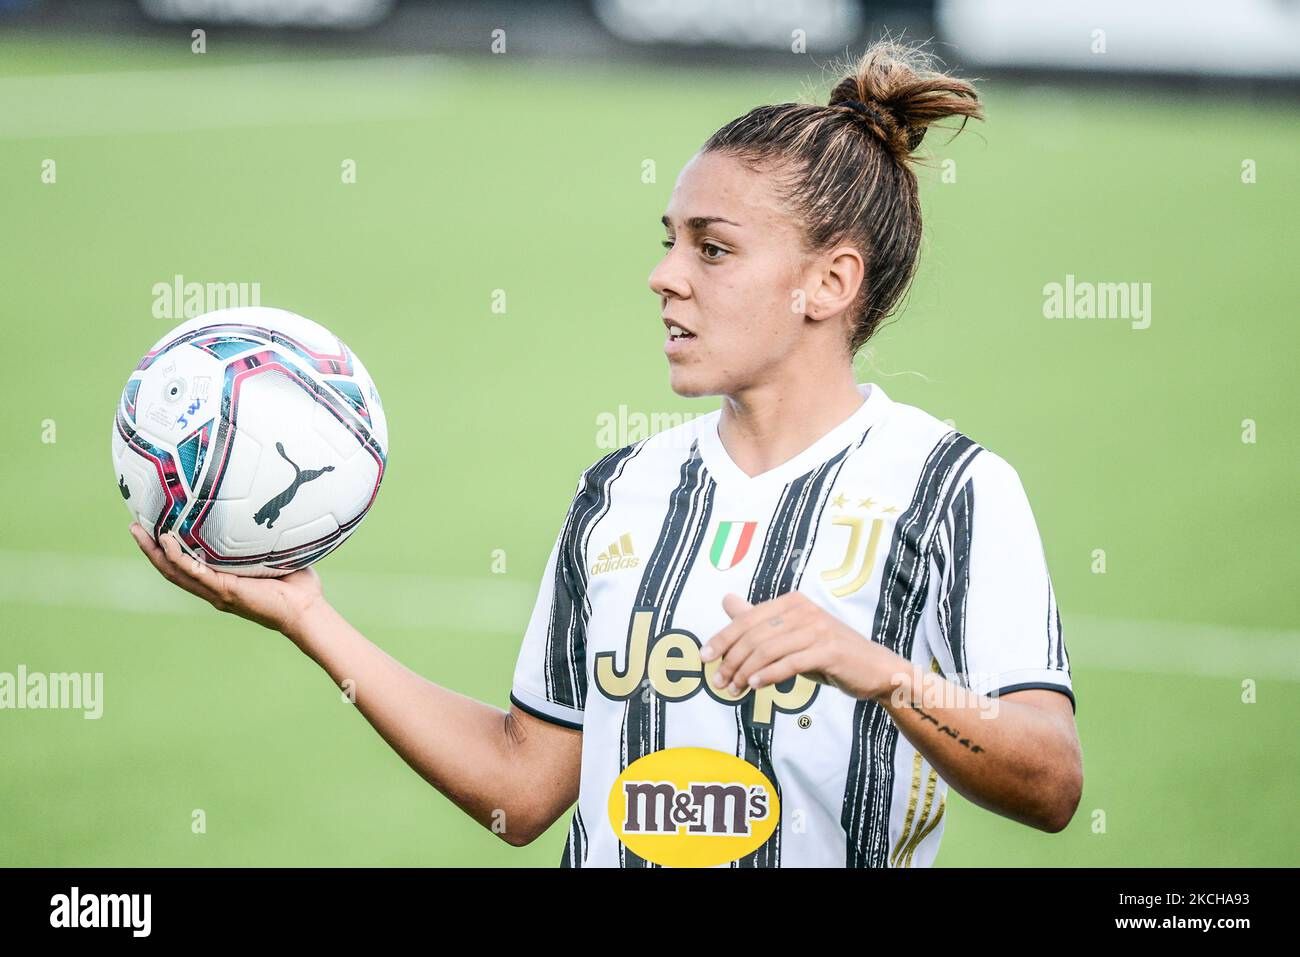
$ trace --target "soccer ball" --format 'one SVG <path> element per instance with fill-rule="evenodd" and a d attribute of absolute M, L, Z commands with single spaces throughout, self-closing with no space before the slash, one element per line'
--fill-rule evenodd
<path fill-rule="evenodd" d="M 146 353 L 126 384 L 116 412 L 111 450 L 119 489 L 132 516 L 157 539 L 174 530 L 186 553 L 218 569 L 245 576 L 276 577 L 309 565 L 336 548 L 353 533 L 373 503 L 385 470 L 388 447 L 386 419 L 375 384 L 358 357 L 325 328 L 299 315 L 275 308 L 253 307 L 213 311 L 175 327 Z"/>

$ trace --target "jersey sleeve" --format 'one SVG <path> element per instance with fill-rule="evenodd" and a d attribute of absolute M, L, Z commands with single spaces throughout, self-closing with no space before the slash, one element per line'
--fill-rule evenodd
<path fill-rule="evenodd" d="M 935 610 L 938 640 L 935 652 L 946 674 L 978 693 L 994 697 L 1023 689 L 1044 688 L 1064 693 L 1077 711 L 1058 609 L 1041 539 L 1023 486 L 1017 473 L 1006 461 L 985 449 L 978 454 L 946 513 L 931 550 L 931 570 L 937 580 Z"/>
<path fill-rule="evenodd" d="M 586 476 L 585 472 L 578 485 L 573 502 L 556 538 L 543 573 L 538 594 L 520 649 L 513 678 L 510 700 L 521 709 L 539 718 L 570 728 L 581 729 L 587 688 L 586 661 L 585 565 L 580 534 Z"/>

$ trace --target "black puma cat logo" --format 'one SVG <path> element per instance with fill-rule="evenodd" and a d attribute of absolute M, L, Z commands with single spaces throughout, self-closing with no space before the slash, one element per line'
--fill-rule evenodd
<path fill-rule="evenodd" d="M 319 477 L 324 473 L 335 470 L 333 465 L 314 470 L 301 470 L 286 454 L 282 444 L 277 441 L 276 446 L 279 453 L 295 470 L 295 478 L 287 488 L 264 504 L 254 516 L 255 523 L 260 524 L 265 523 L 267 529 L 271 529 L 275 521 L 279 518 L 282 508 L 291 502 L 300 486 Z"/>
<path fill-rule="evenodd" d="M 129 499 L 130 495 L 130 489 L 126 484 L 122 475 L 119 475 L 119 491 L 124 499 Z"/>

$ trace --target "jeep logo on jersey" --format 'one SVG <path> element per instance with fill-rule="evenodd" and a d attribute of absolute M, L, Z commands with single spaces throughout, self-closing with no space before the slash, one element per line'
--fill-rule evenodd
<path fill-rule="evenodd" d="M 672 867 L 710 867 L 733 861 L 759 848 L 771 835 L 779 822 L 780 806 L 775 786 L 757 767 L 731 754 L 701 747 L 680 747 L 656 751 L 635 761 L 622 772 L 612 786 L 608 801 L 608 816 L 615 834 L 629 849 L 649 862 Z"/>
<path fill-rule="evenodd" d="M 704 664 L 700 657 L 701 642 L 689 632 L 671 629 L 650 640 L 657 613 L 654 608 L 634 610 L 624 653 L 625 670 L 618 671 L 615 652 L 600 652 L 595 655 L 594 670 L 597 688 L 612 700 L 625 700 L 639 693 L 644 682 L 666 701 L 687 699 L 703 688 L 714 699 L 726 705 L 739 705 L 750 693 L 754 694 L 753 723 L 764 725 L 771 723 L 774 710 L 789 713 L 801 711 L 809 705 L 818 691 L 817 682 L 798 674 L 789 689 L 782 692 L 779 685 L 768 685 L 758 689 L 745 688 L 736 696 L 713 686 L 711 679 L 720 664 L 720 658 Z"/>

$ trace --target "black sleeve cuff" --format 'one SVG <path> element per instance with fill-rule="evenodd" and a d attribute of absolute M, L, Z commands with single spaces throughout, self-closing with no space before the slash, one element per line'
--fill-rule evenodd
<path fill-rule="evenodd" d="M 523 711 L 537 718 L 556 725 L 579 731 L 583 730 L 583 725 L 578 723 L 547 714 L 525 703 L 511 693 L 508 700 Z"/>
<path fill-rule="evenodd" d="M 1059 692 L 1067 696 L 1070 701 L 1073 713 L 1077 713 L 1076 699 L 1072 690 L 1062 685 L 1044 682 L 1027 682 L 1004 687 L 988 693 L 989 697 L 998 697 L 1004 694 L 1029 689 L 1045 689 Z"/>

